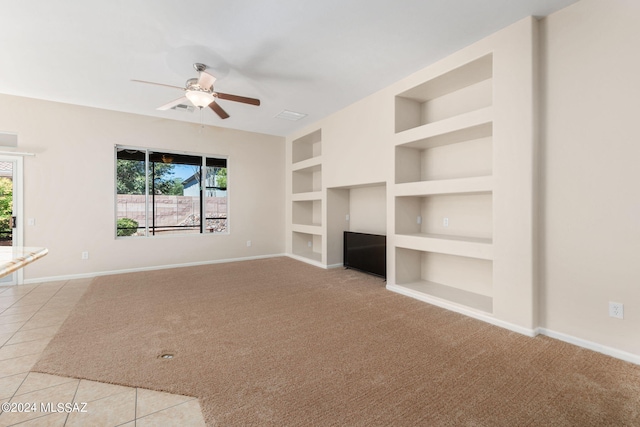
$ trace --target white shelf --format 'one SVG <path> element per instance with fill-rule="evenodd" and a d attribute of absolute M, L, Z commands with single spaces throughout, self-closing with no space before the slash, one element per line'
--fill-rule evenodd
<path fill-rule="evenodd" d="M 292 224 L 319 227 L 322 225 L 322 200 L 312 200 L 310 201 L 293 201 L 292 210 Z"/>
<path fill-rule="evenodd" d="M 293 224 L 292 224 L 292 231 L 295 232 L 308 234 L 312 235 L 321 236 L 322 234 L 322 226 L 320 225 Z"/>
<path fill-rule="evenodd" d="M 458 91 L 479 82 L 492 78 L 493 74 L 493 54 L 487 54 L 463 64 L 408 90 L 403 91 L 398 97 L 413 99 L 420 102 L 426 102 Z"/>
<path fill-rule="evenodd" d="M 493 111 L 492 107 L 487 107 L 417 127 L 395 134 L 395 145 L 411 148 L 425 149 L 491 136 L 492 132 Z"/>
<path fill-rule="evenodd" d="M 315 265 L 322 266 L 321 261 L 322 261 L 322 257 L 321 253 L 310 251 L 306 251 L 304 252 L 294 252 L 293 255 L 298 259 L 302 261 L 308 261 L 306 260 L 313 261 L 314 266 Z"/>
<path fill-rule="evenodd" d="M 315 157 L 297 162 L 292 164 L 292 171 L 299 171 L 307 169 L 311 169 L 311 170 L 315 167 L 319 167 L 322 163 L 322 157 Z"/>
<path fill-rule="evenodd" d="M 314 265 L 322 266 L 326 224 L 323 224 L 323 209 L 325 205 L 322 183 L 322 130 L 318 129 L 291 141 L 291 202 L 290 206 L 291 220 L 291 256 Z"/>
<path fill-rule="evenodd" d="M 443 194 L 460 194 L 490 192 L 493 190 L 493 176 L 482 176 L 476 177 L 452 179 L 443 180 L 425 181 L 414 182 L 399 184 L 395 185 L 395 196 L 423 196 Z"/>
<path fill-rule="evenodd" d="M 322 227 L 316 226 L 309 226 L 294 224 L 292 224 L 292 254 L 309 260 L 320 263 L 322 260 L 322 244 L 323 240 L 322 231 Z"/>
<path fill-rule="evenodd" d="M 426 252 L 432 252 L 488 260 L 493 260 L 493 244 L 492 239 L 442 235 L 436 234 L 417 233 L 413 234 L 395 234 L 395 246 L 399 248 L 409 249 Z"/>
<path fill-rule="evenodd" d="M 294 194 L 316 192 L 320 192 L 322 188 L 322 171 L 321 164 L 317 164 L 315 158 L 308 161 L 313 163 L 313 165 L 309 165 L 292 171 L 292 193 Z"/>
<path fill-rule="evenodd" d="M 292 142 L 292 163 L 294 164 L 313 158 L 321 156 L 321 143 L 322 137 L 321 128 L 311 133 L 297 139 Z"/>
<path fill-rule="evenodd" d="M 487 54 L 404 91 L 395 96 L 395 133 L 400 133 L 431 124 L 443 122 L 452 117 L 460 117 L 467 113 L 493 105 L 493 54 Z"/>
<path fill-rule="evenodd" d="M 322 192 L 320 191 L 314 191 L 316 192 L 312 192 L 296 193 L 292 194 L 292 201 L 312 201 L 321 200 L 322 198 Z"/>
<path fill-rule="evenodd" d="M 450 304 L 454 304 L 480 311 L 489 314 L 493 313 L 493 301 L 492 297 L 475 293 L 460 289 L 437 283 L 428 281 L 418 281 L 407 283 L 399 283 L 395 285 L 390 289 L 408 296 L 437 305 L 446 307 Z"/>

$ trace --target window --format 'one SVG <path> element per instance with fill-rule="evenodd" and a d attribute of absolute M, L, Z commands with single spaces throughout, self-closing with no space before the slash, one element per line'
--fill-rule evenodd
<path fill-rule="evenodd" d="M 200 155 L 165 152 L 145 149 L 116 146 L 116 236 L 156 236 L 176 234 L 223 233 L 228 232 L 227 197 L 227 159 Z"/>

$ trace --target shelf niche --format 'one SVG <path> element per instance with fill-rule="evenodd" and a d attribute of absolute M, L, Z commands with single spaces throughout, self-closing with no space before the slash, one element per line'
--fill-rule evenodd
<path fill-rule="evenodd" d="M 395 98 L 395 132 L 397 133 L 491 106 L 492 101 L 493 54 L 488 54 L 399 94 Z"/>
<path fill-rule="evenodd" d="M 492 261 L 400 248 L 396 248 L 396 285 L 423 296 L 462 306 L 487 313 L 493 313 L 492 283 L 493 279 L 493 265 Z"/>
<path fill-rule="evenodd" d="M 322 200 L 309 200 L 307 201 L 294 201 L 292 208 L 292 216 L 293 224 L 316 226 L 322 226 Z"/>
<path fill-rule="evenodd" d="M 334 266 L 343 265 L 343 245 L 344 231 L 348 231 L 386 235 L 386 228 L 387 218 L 386 214 L 387 198 L 387 192 L 386 183 L 379 182 L 369 184 L 330 188 L 327 189 L 327 264 Z"/>
<path fill-rule="evenodd" d="M 321 129 L 318 130 L 297 139 L 292 142 L 292 163 L 296 163 L 321 156 L 321 139 L 322 141 Z"/>
<path fill-rule="evenodd" d="M 292 232 L 292 248 L 293 254 L 319 263 L 322 262 L 322 236 L 313 234 L 298 232 Z"/>
<path fill-rule="evenodd" d="M 441 238 L 463 238 L 491 243 L 493 229 L 492 200 L 492 193 L 488 192 L 478 193 L 433 195 L 425 196 L 406 196 L 396 197 L 396 211 L 395 226 L 396 234 L 426 236 L 435 236 Z"/>
<path fill-rule="evenodd" d="M 314 192 L 318 192 L 322 190 L 322 173 L 321 164 L 309 167 L 292 171 L 292 190 L 293 194 L 307 193 Z"/>
<path fill-rule="evenodd" d="M 396 146 L 395 161 L 395 179 L 397 184 L 405 183 L 487 176 L 491 176 L 493 172 L 492 160 L 493 156 L 492 135 L 492 123 L 486 123 L 462 129 L 434 137 L 426 138 Z"/>

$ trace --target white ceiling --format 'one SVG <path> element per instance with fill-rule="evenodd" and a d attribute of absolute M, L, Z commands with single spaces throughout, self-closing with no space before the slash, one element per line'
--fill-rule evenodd
<path fill-rule="evenodd" d="M 218 79 L 214 88 L 222 92 L 257 98 L 263 102 L 260 107 L 219 100 L 219 104 L 232 116 L 223 121 L 210 110 L 204 110 L 203 123 L 276 135 L 287 135 L 336 111 L 526 16 L 545 16 L 577 0 L 258 0 L 0 0 L 0 93 L 15 95 L 200 123 L 200 112 L 156 111 L 157 107 L 183 95 L 180 90 L 131 82 L 140 79 L 183 87 L 187 79 L 197 76 L 192 63 L 206 63 Z M 307 117 L 297 122 L 273 118 L 283 110 L 307 113 Z"/>

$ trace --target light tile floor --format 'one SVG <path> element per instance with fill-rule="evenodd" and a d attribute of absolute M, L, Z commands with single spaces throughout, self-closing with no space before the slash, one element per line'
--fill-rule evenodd
<path fill-rule="evenodd" d="M 171 394 L 138 388 L 133 388 L 32 372 L 30 370 L 90 283 L 90 279 L 83 279 L 30 285 L 0 286 L 0 403 L 3 407 L 0 413 L 0 426 L 106 426 L 205 426 L 197 398 Z M 22 412 L 10 412 L 3 410 L 8 402 L 10 410 Z M 59 403 L 68 404 L 58 408 Z"/>

